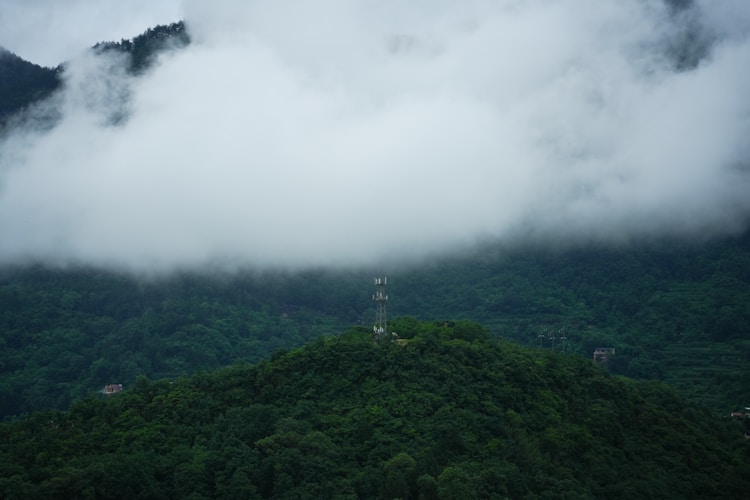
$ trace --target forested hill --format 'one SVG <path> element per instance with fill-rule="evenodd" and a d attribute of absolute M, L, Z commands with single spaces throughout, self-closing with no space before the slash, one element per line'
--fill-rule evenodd
<path fill-rule="evenodd" d="M 614 376 L 583 358 L 492 340 L 478 324 L 400 322 L 403 342 L 373 343 L 368 328 L 354 329 L 337 337 L 326 337 L 253 366 L 242 364 L 173 381 L 151 381 L 143 377 L 117 395 L 80 400 L 67 412 L 39 412 L 19 422 L 0 424 L 0 496 L 24 498 L 443 498 L 741 498 L 750 488 L 750 443 L 739 420 L 717 419 L 660 384 L 637 382 Z"/>
<path fill-rule="evenodd" d="M 124 39 L 119 42 L 101 42 L 96 44 L 93 49 L 100 52 L 118 52 L 128 55 L 128 71 L 134 74 L 139 74 L 149 68 L 158 54 L 166 50 L 183 48 L 189 44 L 191 40 L 185 26 L 184 22 L 181 21 L 167 25 L 160 25 L 149 29 L 132 39 Z"/>
<path fill-rule="evenodd" d="M 566 336 L 566 349 L 590 357 L 596 347 L 614 347 L 617 353 L 608 366 L 615 372 L 636 378 L 664 380 L 699 401 L 714 408 L 750 405 L 750 231 L 736 237 L 700 242 L 678 239 L 616 247 L 589 245 L 556 249 L 552 246 L 519 246 L 510 248 L 492 244 L 471 254 L 442 260 L 431 266 L 415 267 L 394 278 L 393 292 L 401 312 L 429 317 L 452 317 L 481 321 L 499 335 L 527 344 L 541 345 L 548 349 L 562 349 L 560 337 Z"/>
<path fill-rule="evenodd" d="M 60 85 L 60 68 L 44 68 L 24 60 L 18 56 L 0 47 L 0 130 L 10 116 L 20 111 L 30 104 L 48 96 Z"/>
<path fill-rule="evenodd" d="M 63 84 L 63 77 L 66 62 L 62 61 L 56 68 L 45 68 L 24 60 L 20 57 L 0 47 L 0 132 L 11 117 L 20 113 L 31 105 L 48 97 Z M 167 25 L 156 26 L 131 39 L 124 39 L 119 42 L 99 42 L 90 49 L 98 53 L 107 53 L 116 52 L 127 56 L 126 63 L 128 72 L 133 75 L 141 74 L 150 67 L 156 56 L 166 50 L 181 48 L 191 43 L 183 22 L 177 22 Z"/>
<path fill-rule="evenodd" d="M 413 266 L 391 266 L 388 283 L 390 317 L 473 319 L 487 326 L 494 336 L 591 359 L 594 347 L 615 347 L 616 354 L 607 365 L 611 371 L 637 378 L 663 380 L 719 415 L 750 404 L 750 240 L 747 236 L 688 247 L 680 242 L 630 249 L 584 248 L 555 252 L 527 247 L 512 249 L 491 245 L 470 255 L 419 263 Z M 374 310 L 371 298 L 373 270 L 312 270 L 296 272 L 248 271 L 225 274 L 178 273 L 147 281 L 100 269 L 27 266 L 0 271 L 0 394 L 2 418 L 40 409 L 62 408 L 112 382 L 131 386 L 139 374 L 155 379 L 188 375 L 199 369 L 215 369 L 237 361 L 256 362 L 280 348 L 294 348 L 320 335 L 328 335 L 352 325 L 372 325 Z"/>

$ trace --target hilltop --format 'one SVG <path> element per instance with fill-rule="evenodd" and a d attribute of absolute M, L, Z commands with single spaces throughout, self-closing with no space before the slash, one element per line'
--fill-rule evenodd
<path fill-rule="evenodd" d="M 242 364 L 173 381 L 150 381 L 144 377 L 116 396 L 91 398 L 74 404 L 69 412 L 46 412 L 0 426 L 0 489 L 5 497 L 77 497 L 89 495 L 111 498 L 269 498 L 519 498 L 530 497 L 553 498 L 734 498 L 750 488 L 750 445 L 736 421 L 714 418 L 661 384 L 635 382 L 611 375 L 588 360 L 493 340 L 481 326 L 467 322 L 408 322 L 395 324 L 407 342 L 375 344 L 365 329 L 353 329 L 337 337 L 322 337 L 300 349 L 276 352 L 272 358 L 253 365 Z"/>

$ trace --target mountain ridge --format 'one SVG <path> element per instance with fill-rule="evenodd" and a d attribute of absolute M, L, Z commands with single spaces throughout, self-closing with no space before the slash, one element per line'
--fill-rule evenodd
<path fill-rule="evenodd" d="M 12 119 L 22 117 L 24 111 L 36 103 L 42 102 L 62 87 L 66 62 L 62 62 L 53 68 L 42 67 L 24 59 L 0 46 L 0 131 L 4 127 L 12 127 Z M 89 49 L 97 54 L 114 53 L 127 55 L 127 71 L 132 75 L 141 75 L 150 68 L 158 54 L 166 50 L 177 49 L 187 46 L 191 41 L 182 20 L 168 25 L 159 25 L 149 29 L 131 39 L 124 39 L 119 42 L 98 42 Z"/>
<path fill-rule="evenodd" d="M 653 498 L 696 497 L 731 498 L 747 489 L 749 444 L 735 421 L 716 419 L 660 384 L 630 381 L 607 373 L 588 360 L 493 340 L 485 330 L 469 322 L 420 322 L 403 331 L 407 344 L 374 344 L 366 329 L 354 329 L 335 337 L 326 337 L 254 365 L 238 365 L 177 380 L 152 382 L 143 377 L 114 397 L 80 400 L 68 412 L 35 414 L 22 421 L 0 425 L 0 439 L 11 444 L 0 453 L 0 486 L 36 496 L 50 495 L 77 496 L 86 491 L 114 498 L 139 496 L 196 497 L 462 498 L 479 497 L 622 498 L 647 495 Z M 33 442 L 21 437 L 35 435 Z"/>

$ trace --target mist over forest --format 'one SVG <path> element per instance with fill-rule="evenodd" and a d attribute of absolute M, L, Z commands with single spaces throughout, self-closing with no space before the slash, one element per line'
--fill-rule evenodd
<path fill-rule="evenodd" d="M 410 4 L 366 2 L 353 6 L 334 0 L 316 8 L 302 3 L 163 2 L 148 11 L 98 11 L 82 0 L 67 12 L 19 2 L 0 6 L 0 26 L 8 29 L 0 56 L 0 275 L 9 373 L 24 367 L 42 337 L 61 343 L 50 351 L 75 354 L 60 365 L 43 357 L 6 388 L 9 413 L 67 405 L 103 376 L 133 381 L 139 372 L 166 378 L 262 357 L 350 325 L 373 320 L 363 277 L 387 271 L 396 275 L 397 314 L 424 320 L 447 317 L 482 322 L 495 335 L 533 346 L 548 331 L 569 330 L 571 351 L 588 357 L 596 345 L 615 346 L 621 352 L 609 368 L 630 377 L 664 380 L 714 408 L 743 404 L 748 344 L 748 122 L 748 7 L 742 2 L 624 2 L 581 9 L 580 1 Z M 178 15 L 183 21 L 149 25 L 141 32 L 70 49 L 74 36 L 65 28 L 76 16 L 89 21 L 91 37 L 117 20 L 120 29 Z M 62 20 L 48 33 L 26 37 L 6 19 L 40 20 L 54 13 Z M 197 354 L 194 335 L 202 330 L 235 339 Z M 54 383 L 27 395 L 32 380 L 47 380 L 57 370 L 66 386 L 53 404 Z M 39 65 L 22 57 L 43 48 L 58 56 L 58 63 Z M 67 43 L 40 45 L 47 35 L 64 38 Z M 82 357 L 80 343 L 85 337 L 94 342 Z"/>
<path fill-rule="evenodd" d="M 743 0 L 686 0 L 591 2 L 586 0 L 348 1 L 132 0 L 7 0 L 0 3 L 0 498 L 741 498 L 750 488 L 750 35 L 750 3 Z"/>
<path fill-rule="evenodd" d="M 750 44 L 746 29 L 750 16 L 746 2 L 671 1 L 586 4 L 576 0 L 528 3 L 471 1 L 461 3 L 344 2 L 333 0 L 314 5 L 303 2 L 161 2 L 149 12 L 182 16 L 190 43 L 156 54 L 146 70 L 134 73 L 122 51 L 85 49 L 99 42 L 116 41 L 101 34 L 47 66 L 62 64 L 61 85 L 52 96 L 36 101 L 3 135 L 0 150 L 0 262 L 79 263 L 149 272 L 220 265 L 226 268 L 364 265 L 396 258 L 418 259 L 472 248 L 477 242 L 530 243 L 551 247 L 602 243 L 615 246 L 662 238 L 704 240 L 742 233 L 748 221 L 748 135 Z M 38 45 L 9 28 L 2 44 L 23 58 Z M 14 14 L 40 15 L 41 9 L 10 1 L 0 11 L 3 27 Z M 111 23 L 110 16 L 88 9 L 89 20 Z M 144 16 L 126 15 L 119 6 L 123 27 Z M 82 0 L 68 15 L 84 12 Z M 139 33 L 122 34 L 125 42 Z"/>

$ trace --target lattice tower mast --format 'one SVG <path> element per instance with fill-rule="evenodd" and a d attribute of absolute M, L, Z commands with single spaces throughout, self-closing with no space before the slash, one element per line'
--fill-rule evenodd
<path fill-rule="evenodd" d="M 386 292 L 387 278 L 385 277 L 378 277 L 374 279 L 376 290 L 372 298 L 376 305 L 376 315 L 375 324 L 373 327 L 373 337 L 377 340 L 382 339 L 387 333 L 387 322 L 386 305 L 388 300 L 388 296 Z"/>

